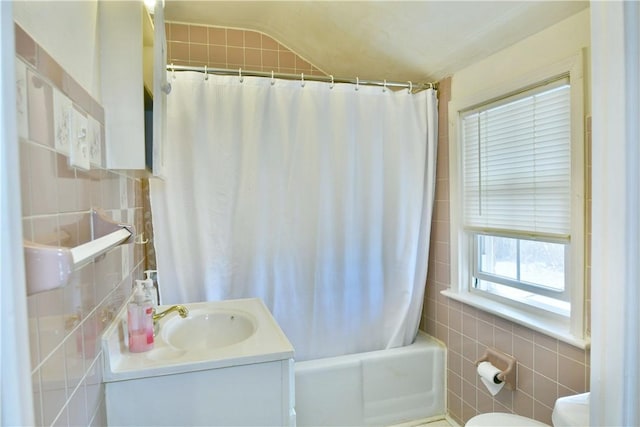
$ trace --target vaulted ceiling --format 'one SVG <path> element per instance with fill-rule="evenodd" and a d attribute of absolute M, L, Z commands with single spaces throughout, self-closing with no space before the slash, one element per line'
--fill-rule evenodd
<path fill-rule="evenodd" d="M 165 20 L 201 24 L 242 28 L 261 31 L 275 38 L 325 72 L 338 76 L 407 81 L 431 81 L 438 80 L 519 41 L 588 7 L 588 1 L 288 1 L 234 1 L 166 0 Z"/>

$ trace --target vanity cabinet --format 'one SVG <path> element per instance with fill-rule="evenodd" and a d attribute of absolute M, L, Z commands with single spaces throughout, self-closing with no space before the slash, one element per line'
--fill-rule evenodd
<path fill-rule="evenodd" d="M 176 374 L 105 383 L 108 426 L 114 426 L 273 426 L 295 426 L 295 413 L 293 412 L 294 386 L 293 359 L 283 360 Z"/>
<path fill-rule="evenodd" d="M 106 167 L 110 169 L 137 170 L 146 170 L 145 148 L 144 90 L 153 96 L 153 69 L 154 31 L 150 15 L 141 1 L 100 1 L 98 10 L 100 34 L 100 61 L 102 101 L 105 112 Z"/>
<path fill-rule="evenodd" d="M 295 426 L 294 349 L 263 302 L 257 298 L 244 299 L 191 303 L 183 305 L 188 314 L 185 318 L 171 311 L 158 322 L 159 329 L 155 336 L 153 350 L 141 353 L 131 353 L 126 348 L 122 324 L 127 314 L 125 305 L 112 324 L 105 331 L 101 340 L 104 358 L 103 371 L 108 426 Z M 174 308 L 163 306 L 156 308 L 160 313 Z"/>

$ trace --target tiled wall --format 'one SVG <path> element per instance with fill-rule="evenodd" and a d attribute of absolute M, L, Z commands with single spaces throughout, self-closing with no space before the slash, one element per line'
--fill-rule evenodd
<path fill-rule="evenodd" d="M 166 24 L 167 48 L 168 64 L 191 66 L 207 66 L 213 68 L 238 69 L 292 74 L 325 75 L 322 71 L 269 36 L 255 31 L 170 22 Z"/>
<path fill-rule="evenodd" d="M 139 231 L 143 228 L 143 199 L 141 181 L 127 174 L 106 170 L 104 166 L 104 113 L 102 107 L 26 33 L 16 26 L 16 60 L 18 99 L 17 107 L 20 141 L 21 183 L 24 239 L 53 246 L 74 246 L 91 240 L 90 208 L 102 208 L 113 219 L 134 224 Z M 127 244 L 113 250 L 74 273 L 67 287 L 28 296 L 28 307 L 35 418 L 37 425 L 75 426 L 86 425 L 105 426 L 106 422 L 102 368 L 103 358 L 99 339 L 102 331 L 130 294 L 132 279 L 141 278 L 145 260 L 143 245 Z M 69 100 L 78 114 L 97 123 L 96 133 L 90 136 L 97 138 L 90 168 L 86 170 L 70 166 L 68 151 L 59 138 L 70 130 L 57 116 L 58 111 L 55 107 L 60 99 Z"/>
<path fill-rule="evenodd" d="M 463 424 L 476 414 L 490 412 L 511 412 L 536 419 L 551 425 L 551 412 L 556 399 L 561 396 L 575 394 L 589 390 L 589 377 L 590 361 L 588 352 L 469 306 L 442 296 L 439 291 L 450 288 L 449 156 L 448 119 L 448 103 L 451 98 L 451 77 L 439 83 L 439 139 L 436 190 L 431 239 L 431 249 L 423 315 L 422 329 L 446 343 L 448 348 L 447 387 L 448 412 L 458 423 Z M 508 354 L 514 355 L 518 361 L 518 387 L 516 391 L 502 390 L 494 399 L 479 380 L 474 363 L 484 352 L 486 347 L 494 347 Z M 587 124 L 587 172 L 590 177 L 590 120 Z M 590 304 L 590 264 L 587 268 L 587 304 Z M 588 213 L 591 205 L 590 184 L 587 184 L 587 191 Z M 587 217 L 587 241 L 590 242 L 590 221 Z"/>

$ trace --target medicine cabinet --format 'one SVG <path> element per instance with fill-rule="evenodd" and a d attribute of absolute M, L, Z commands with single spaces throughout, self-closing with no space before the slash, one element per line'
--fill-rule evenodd
<path fill-rule="evenodd" d="M 153 99 L 153 109 L 159 108 L 163 109 L 165 93 L 158 94 L 154 87 L 160 87 L 166 80 L 166 73 L 155 77 L 160 79 L 160 83 L 154 83 L 154 65 L 164 68 L 161 64 L 166 63 L 166 42 L 161 2 L 157 2 L 156 11 L 152 17 L 143 2 L 125 1 L 100 1 L 99 6 L 99 22 L 100 26 L 102 101 L 105 112 L 106 168 L 111 169 L 141 171 L 142 175 L 155 174 L 161 168 L 161 149 L 159 145 L 160 138 L 146 138 L 147 141 L 153 141 L 154 148 L 148 151 L 160 159 L 147 159 L 145 145 L 145 93 Z M 160 125 L 147 126 L 147 135 L 152 128 L 156 128 Z"/>

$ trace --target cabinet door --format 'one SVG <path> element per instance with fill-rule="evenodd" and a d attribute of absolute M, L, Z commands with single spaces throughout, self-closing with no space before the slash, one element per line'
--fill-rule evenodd
<path fill-rule="evenodd" d="M 105 383 L 106 406 L 108 426 L 274 426 L 291 426 L 295 423 L 292 395 L 287 385 L 292 383 L 289 379 L 293 374 L 290 369 L 290 362 L 286 360 L 248 364 L 222 368 L 110 382 Z"/>
<path fill-rule="evenodd" d="M 99 13 L 101 56 L 102 99 L 105 112 L 106 166 L 110 169 L 145 169 L 144 99 L 143 72 L 143 44 L 142 21 L 144 10 L 143 2 L 125 1 L 99 1 Z"/>

